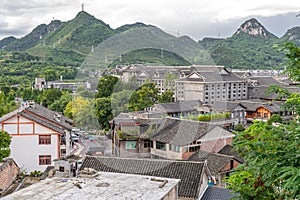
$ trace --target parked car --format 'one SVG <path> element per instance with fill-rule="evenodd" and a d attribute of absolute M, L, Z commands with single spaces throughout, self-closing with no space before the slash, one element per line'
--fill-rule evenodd
<path fill-rule="evenodd" d="M 79 140 L 79 136 L 77 136 L 77 135 L 72 133 L 71 136 L 71 140 L 74 142 L 78 142 Z"/>

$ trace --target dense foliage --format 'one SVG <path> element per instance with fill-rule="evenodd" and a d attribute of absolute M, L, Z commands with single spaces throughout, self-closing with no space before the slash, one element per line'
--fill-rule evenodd
<path fill-rule="evenodd" d="M 0 131 L 0 161 L 1 163 L 2 159 L 8 157 L 10 155 L 10 151 L 9 147 L 11 142 L 11 139 L 8 133 L 4 131 Z"/>
<path fill-rule="evenodd" d="M 223 65 L 228 68 L 249 69 L 283 69 L 285 58 L 283 53 L 278 51 L 274 46 L 279 43 L 281 43 L 281 39 L 267 38 L 263 38 L 256 36 L 243 33 L 244 34 L 234 35 L 231 37 L 225 39 L 213 40 L 212 39 L 200 41 L 200 44 L 204 46 L 207 49 L 215 63 L 218 65 Z"/>
<path fill-rule="evenodd" d="M 270 90 L 277 91 L 281 99 L 287 99 L 282 109 L 284 109 L 294 113 L 294 119 L 289 121 L 284 121 L 277 115 L 272 116 L 267 123 L 259 121 L 256 122 L 244 131 L 237 133 L 233 143 L 237 151 L 244 159 L 245 163 L 237 168 L 235 173 L 230 176 L 228 180 L 231 189 L 240 194 L 240 199 L 300 199 L 300 192 L 300 143 L 299 137 L 300 133 L 299 125 L 300 103 L 300 93 L 289 94 L 289 92 L 278 87 L 274 87 Z M 287 71 L 295 80 L 299 80 L 299 72 L 300 62 L 298 62 L 300 49 L 289 42 L 286 47 L 289 62 L 287 66 Z"/>

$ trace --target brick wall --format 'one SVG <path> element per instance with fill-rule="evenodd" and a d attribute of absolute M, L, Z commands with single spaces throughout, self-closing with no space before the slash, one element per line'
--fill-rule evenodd
<path fill-rule="evenodd" d="M 11 159 L 7 159 L 7 160 L 0 163 L 0 192 L 4 191 L 10 186 L 17 176 L 19 172 L 19 169 L 15 162 Z"/>

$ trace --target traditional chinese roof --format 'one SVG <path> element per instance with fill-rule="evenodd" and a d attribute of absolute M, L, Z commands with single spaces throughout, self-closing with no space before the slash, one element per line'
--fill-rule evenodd
<path fill-rule="evenodd" d="M 200 150 L 197 151 L 197 152 L 192 155 L 189 159 L 189 161 L 203 161 L 207 160 L 207 164 L 209 169 L 212 173 L 216 173 L 216 174 L 224 172 L 223 169 L 230 161 L 234 159 L 237 160 L 232 156 L 230 156 L 222 154 L 208 152 Z"/>
<path fill-rule="evenodd" d="M 0 122 L 2 122 L 18 114 L 26 118 L 36 122 L 59 133 L 64 134 L 64 130 L 71 130 L 72 128 L 72 120 L 64 116 L 59 113 L 52 111 L 38 104 L 33 103 L 35 104 L 30 104 L 23 108 L 20 108 L 5 115 L 0 118 Z"/>
<path fill-rule="evenodd" d="M 226 145 L 221 149 L 218 151 L 218 154 L 222 154 L 230 156 L 233 156 L 242 163 L 244 162 L 243 158 L 235 151 L 234 150 L 232 145 L 226 144 L 228 145 Z"/>
<path fill-rule="evenodd" d="M 203 104 L 204 103 L 199 100 L 189 100 L 191 101 L 174 102 L 166 103 L 162 103 L 154 105 L 153 108 L 154 111 L 159 111 L 167 113 L 174 113 L 191 111 L 198 110 L 199 107 L 203 105 Z"/>
<path fill-rule="evenodd" d="M 225 188 L 218 187 L 212 186 L 208 186 L 201 197 L 200 200 L 229 200 L 236 196 L 237 196 L 237 194 L 232 192 L 232 191 Z"/>
<path fill-rule="evenodd" d="M 215 126 L 208 123 L 196 121 L 188 120 L 183 120 L 171 118 L 166 118 L 164 123 L 161 124 L 161 126 L 157 132 L 151 139 L 152 140 L 161 142 L 171 144 L 182 147 L 190 144 L 194 141 L 198 140 L 201 136 L 205 135 L 209 129 L 210 129 Z"/>

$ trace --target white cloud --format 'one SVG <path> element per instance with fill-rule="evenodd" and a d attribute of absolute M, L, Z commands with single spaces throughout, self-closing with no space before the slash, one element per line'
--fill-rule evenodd
<path fill-rule="evenodd" d="M 107 1 L 85 0 L 18 0 L 14 1 L 8 0 L 0 0 L 1 5 L 0 10 L 0 23 L 5 25 L 1 27 L 0 34 L 0 39 L 10 33 L 20 36 L 25 34 L 41 23 L 49 23 L 53 18 L 65 21 L 72 19 L 81 9 L 81 3 L 85 3 L 85 10 L 91 14 L 109 24 L 114 28 L 125 24 L 137 22 L 137 21 L 155 25 L 159 27 L 190 35 L 198 39 L 209 34 L 210 29 L 212 35 L 217 35 L 218 29 L 210 27 L 216 25 L 222 27 L 226 33 L 226 25 L 232 29 L 232 23 L 238 24 L 243 20 L 254 16 L 269 17 L 292 12 L 298 12 L 300 9 L 300 1 L 288 0 L 283 1 L 281 0 L 251 0 L 253 1 L 245 0 L 182 0 L 178 1 L 170 0 L 154 0 L 150 1 L 132 0 L 113 0 Z"/>

